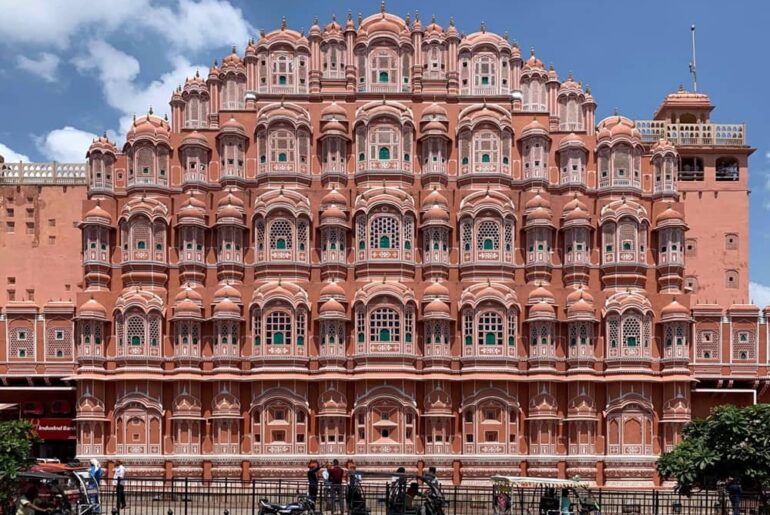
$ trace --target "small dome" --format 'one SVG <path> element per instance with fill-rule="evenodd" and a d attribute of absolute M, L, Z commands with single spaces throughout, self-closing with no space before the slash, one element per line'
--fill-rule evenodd
<path fill-rule="evenodd" d="M 175 303 L 183 300 L 189 300 L 195 302 L 202 302 L 202 295 L 193 288 L 188 285 L 180 290 L 177 294 L 175 298 Z"/>
<path fill-rule="evenodd" d="M 336 120 L 332 120 L 323 123 L 322 134 L 339 134 L 343 136 L 347 136 L 347 130 L 343 124 Z"/>
<path fill-rule="evenodd" d="M 665 223 L 670 224 L 674 224 L 679 223 L 684 224 L 684 219 L 683 215 L 676 210 L 670 207 L 669 207 L 657 216 L 655 225 L 661 225 Z"/>
<path fill-rule="evenodd" d="M 434 205 L 434 206 L 428 209 L 424 216 L 424 222 L 449 222 L 450 216 L 446 209 L 438 205 Z"/>
<path fill-rule="evenodd" d="M 448 202 L 445 196 L 440 193 L 437 189 L 433 189 L 424 199 L 422 203 L 422 208 L 427 209 L 436 205 L 444 206 L 448 206 Z"/>
<path fill-rule="evenodd" d="M 450 315 L 450 308 L 446 303 L 439 299 L 435 299 L 428 304 L 424 309 L 423 313 L 424 317 L 428 319 L 437 318 L 448 318 Z"/>
<path fill-rule="evenodd" d="M 320 217 L 321 221 L 336 220 L 346 220 L 346 214 L 340 209 L 333 205 L 322 210 Z"/>
<path fill-rule="evenodd" d="M 590 214 L 585 210 L 578 208 L 576 208 L 564 214 L 564 218 L 565 222 L 575 222 L 590 221 Z"/>
<path fill-rule="evenodd" d="M 235 47 L 233 47 L 231 53 L 223 59 L 223 64 L 236 65 L 242 64 L 242 61 L 239 55 L 238 55 Z"/>
<path fill-rule="evenodd" d="M 524 69 L 533 69 L 544 70 L 544 66 L 542 61 L 536 57 L 534 50 L 532 48 L 530 57 L 527 60 L 524 65 Z"/>
<path fill-rule="evenodd" d="M 231 116 L 232 117 L 222 125 L 220 129 L 220 134 L 235 134 L 246 138 L 246 130 L 243 124 Z"/>
<path fill-rule="evenodd" d="M 333 119 L 335 118 L 343 121 L 347 120 L 347 112 L 344 107 L 339 104 L 335 101 L 334 101 L 322 109 L 321 114 L 321 119 Z"/>
<path fill-rule="evenodd" d="M 228 191 L 228 194 L 220 198 L 217 205 L 218 207 L 233 206 L 241 208 L 245 207 L 244 206 L 244 202 L 238 197 L 231 192 L 233 191 Z"/>
<path fill-rule="evenodd" d="M 176 303 L 173 307 L 173 313 L 175 318 L 200 318 L 202 315 L 202 310 L 200 305 L 190 300 L 185 299 Z"/>
<path fill-rule="evenodd" d="M 207 140 L 204 135 L 197 131 L 193 131 L 193 132 L 185 136 L 181 142 L 180 147 L 187 146 L 194 146 L 192 145 L 201 146 L 207 148 L 211 148 Z"/>
<path fill-rule="evenodd" d="M 550 222 L 552 217 L 551 211 L 541 207 L 539 207 L 526 214 L 526 219 L 527 223 L 538 222 Z"/>
<path fill-rule="evenodd" d="M 540 285 L 531 291 L 528 297 L 528 304 L 535 304 L 541 302 L 555 303 L 555 299 L 554 295 L 548 289 L 541 285 Z"/>
<path fill-rule="evenodd" d="M 325 194 L 321 201 L 321 206 L 337 206 L 342 208 L 347 207 L 347 199 L 335 188 Z"/>
<path fill-rule="evenodd" d="M 93 140 L 86 154 L 88 158 L 92 152 L 97 152 L 117 154 L 117 148 L 115 144 L 107 138 L 106 134 Z"/>
<path fill-rule="evenodd" d="M 579 83 L 574 80 L 571 73 L 570 73 L 565 81 L 560 85 L 559 90 L 559 94 L 570 92 L 581 92 L 582 88 Z"/>
<path fill-rule="evenodd" d="M 525 207 L 525 211 L 533 210 L 539 208 L 550 209 L 551 207 L 550 201 L 545 198 L 538 193 L 526 202 Z"/>
<path fill-rule="evenodd" d="M 97 203 L 96 205 L 85 214 L 84 221 L 85 223 L 92 222 L 112 224 L 112 216 Z"/>
<path fill-rule="evenodd" d="M 224 298 L 215 304 L 213 312 L 215 318 L 225 318 L 240 317 L 240 309 L 238 305 L 228 298 Z"/>
<path fill-rule="evenodd" d="M 94 299 L 91 298 L 80 306 L 78 310 L 78 315 L 80 318 L 93 319 L 106 319 L 107 309 L 100 303 Z"/>
<path fill-rule="evenodd" d="M 422 130 L 423 136 L 440 134 L 440 135 L 449 133 L 446 127 L 442 122 L 436 120 L 432 120 L 425 124 Z"/>
<path fill-rule="evenodd" d="M 579 209 L 585 211 L 589 210 L 588 209 L 585 203 L 581 200 L 579 196 L 575 195 L 573 199 L 566 204 L 563 209 L 564 213 L 569 212 L 575 209 Z"/>
<path fill-rule="evenodd" d="M 618 115 L 614 115 L 602 120 L 599 124 L 600 130 L 598 139 L 603 139 L 607 137 L 613 138 L 622 137 L 635 139 L 639 139 L 640 137 L 639 131 L 635 128 L 635 122 L 623 116 Z M 602 131 L 601 129 L 607 129 L 609 133 Z"/>
<path fill-rule="evenodd" d="M 531 136 L 539 135 L 548 136 L 548 131 L 547 127 L 542 124 L 535 118 L 525 126 L 522 130 L 521 137 L 524 138 Z"/>
<path fill-rule="evenodd" d="M 346 294 L 344 289 L 340 283 L 336 282 L 329 282 L 322 287 L 319 294 L 321 298 L 330 297 L 328 298 L 344 299 L 346 298 Z"/>
<path fill-rule="evenodd" d="M 154 140 L 162 140 L 167 141 L 170 133 L 170 128 L 167 122 L 163 118 L 149 114 L 136 118 L 127 133 L 127 141 L 132 141 L 139 138 L 148 138 Z"/>
<path fill-rule="evenodd" d="M 673 299 L 672 302 L 665 306 L 661 311 L 661 321 L 675 320 L 679 320 L 688 319 L 690 316 L 690 309 Z"/>
<path fill-rule="evenodd" d="M 214 301 L 216 302 L 225 298 L 234 299 L 238 300 L 240 303 L 241 296 L 240 292 L 235 288 L 229 284 L 225 284 L 214 292 Z"/>
<path fill-rule="evenodd" d="M 593 304 L 582 298 L 569 306 L 567 310 L 567 315 L 568 319 L 593 319 L 595 316 L 594 308 Z"/>
<path fill-rule="evenodd" d="M 423 293 L 423 298 L 433 297 L 449 298 L 449 292 L 448 288 L 438 281 L 433 281 L 430 285 L 426 287 Z"/>
<path fill-rule="evenodd" d="M 670 152 L 675 153 L 677 152 L 675 147 L 669 140 L 662 138 L 657 141 L 652 147 L 651 150 L 654 155 L 659 153 L 664 154 Z"/>
<path fill-rule="evenodd" d="M 345 307 L 339 302 L 333 298 L 331 298 L 322 304 L 318 313 L 323 316 L 326 315 L 327 317 L 331 315 L 341 315 L 344 319 L 346 312 Z"/>
<path fill-rule="evenodd" d="M 559 149 L 574 148 L 581 148 L 585 149 L 586 146 L 583 140 L 573 132 L 560 140 L 559 145 Z"/>
<path fill-rule="evenodd" d="M 592 295 L 583 287 L 580 287 L 569 293 L 566 299 L 567 305 L 571 305 L 581 299 L 582 299 L 589 303 L 593 304 L 594 300 Z"/>
<path fill-rule="evenodd" d="M 427 121 L 436 118 L 446 119 L 448 116 L 446 109 L 438 103 L 434 102 L 422 111 L 421 118 L 423 121 Z"/>
<path fill-rule="evenodd" d="M 530 319 L 549 319 L 555 318 L 555 311 L 552 305 L 546 302 L 542 301 L 530 307 L 529 313 Z"/>
<path fill-rule="evenodd" d="M 229 205 L 222 207 L 217 210 L 217 219 L 224 219 L 229 218 L 242 219 L 243 213 L 239 209 L 232 205 Z"/>

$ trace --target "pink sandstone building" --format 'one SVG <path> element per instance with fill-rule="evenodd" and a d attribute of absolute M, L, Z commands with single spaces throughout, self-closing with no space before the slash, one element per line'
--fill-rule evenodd
<path fill-rule="evenodd" d="M 767 313 L 748 302 L 748 155 L 743 124 L 714 124 L 708 95 L 678 91 L 667 96 L 649 121 L 634 121 L 616 114 L 596 123 L 596 100 L 572 75 L 563 80 L 534 54 L 522 56 L 517 44 L 484 29 L 464 36 L 454 27 L 401 18 L 382 11 L 366 18 L 313 26 L 303 35 L 284 24 L 171 91 L 171 119 L 137 115 L 121 149 L 104 137 L 93 142 L 84 165 L 5 164 L 2 182 L 0 278 L 5 288 L 0 321 L 0 402 L 21 403 L 22 416 L 55 416 L 75 422 L 78 458 L 124 459 L 134 475 L 253 478 L 300 475 L 309 459 L 353 461 L 361 468 L 390 471 L 399 465 L 434 466 L 453 481 L 481 481 L 496 473 L 557 477 L 580 476 L 601 485 L 657 485 L 655 457 L 679 442 L 682 425 L 718 404 L 770 401 Z M 52 414 L 55 401 L 70 411 Z"/>

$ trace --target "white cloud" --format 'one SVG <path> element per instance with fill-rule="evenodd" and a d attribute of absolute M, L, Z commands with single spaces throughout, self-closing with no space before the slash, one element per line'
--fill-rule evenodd
<path fill-rule="evenodd" d="M 749 290 L 751 302 L 761 307 L 766 306 L 770 304 L 770 286 L 755 282 L 749 282 Z"/>
<path fill-rule="evenodd" d="M 0 156 L 4 156 L 3 157 L 6 163 L 12 162 L 16 162 L 20 161 L 29 162 L 30 160 L 28 156 L 23 154 L 18 153 L 13 150 L 4 144 L 0 143 Z"/>
<path fill-rule="evenodd" d="M 85 155 L 93 139 L 97 137 L 95 134 L 68 126 L 51 131 L 44 137 L 37 138 L 36 142 L 39 151 L 49 160 L 66 163 L 79 162 L 85 161 Z"/>
<path fill-rule="evenodd" d="M 102 40 L 93 40 L 87 45 L 88 53 L 77 57 L 73 62 L 80 72 L 94 72 L 98 75 L 107 103 L 123 114 L 120 123 L 120 131 L 123 136 L 130 125 L 134 114 L 139 115 L 146 113 L 149 107 L 153 108 L 155 114 L 161 116 L 170 114 L 169 100 L 174 89 L 177 85 L 184 83 L 185 78 L 192 76 L 197 69 L 206 69 L 203 65 L 195 66 L 183 57 L 176 56 L 171 59 L 172 69 L 148 84 L 142 85 L 135 82 L 141 69 L 137 59 L 119 50 Z"/>
<path fill-rule="evenodd" d="M 250 35 L 255 33 L 255 29 L 244 19 L 242 11 L 227 0 L 177 0 L 172 7 L 158 6 L 147 0 L 101 0 L 97 2 L 90 0 L 0 0 L 0 11 L 8 22 L 0 24 L 0 41 L 66 48 L 75 37 L 81 39 L 95 36 L 104 37 L 111 33 L 122 29 L 135 31 L 138 27 L 146 27 L 152 29 L 178 49 L 196 50 L 209 46 L 220 46 L 232 44 L 244 44 Z"/>
<path fill-rule="evenodd" d="M 29 72 L 42 78 L 48 82 L 55 82 L 58 68 L 60 60 L 58 56 L 47 52 L 42 52 L 37 59 L 27 57 L 21 55 L 17 57 L 17 66 L 21 69 Z"/>

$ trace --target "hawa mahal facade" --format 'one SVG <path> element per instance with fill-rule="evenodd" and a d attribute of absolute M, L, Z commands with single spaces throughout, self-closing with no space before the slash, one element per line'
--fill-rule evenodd
<path fill-rule="evenodd" d="M 393 16 L 383 10 L 367 18 L 312 26 L 306 35 L 281 25 L 170 92 L 171 120 L 148 114 L 136 117 L 121 149 L 105 137 L 92 142 L 85 165 L 5 163 L 2 178 L 2 268 L 6 289 L 0 321 L 0 359 L 5 401 L 47 404 L 46 388 L 60 387 L 75 425 L 78 458 L 124 459 L 133 475 L 254 478 L 302 474 L 309 459 L 354 460 L 360 469 L 391 470 L 399 465 L 436 466 L 441 476 L 473 483 L 498 473 L 554 477 L 580 476 L 598 484 L 659 485 L 654 460 L 679 441 L 683 425 L 721 402 L 744 404 L 768 399 L 768 326 L 764 311 L 748 302 L 748 155 L 743 124 L 713 124 L 709 97 L 681 90 L 668 95 L 648 122 L 614 115 L 597 122 L 595 99 L 571 74 L 563 80 L 532 52 L 524 57 L 516 44 L 484 29 L 464 36 L 454 27 Z M 14 384 L 30 391 L 14 401 Z"/>

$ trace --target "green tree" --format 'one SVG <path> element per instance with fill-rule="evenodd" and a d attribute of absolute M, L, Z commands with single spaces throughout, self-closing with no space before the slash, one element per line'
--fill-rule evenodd
<path fill-rule="evenodd" d="M 662 455 L 657 464 L 658 471 L 664 479 L 674 479 L 677 483 L 677 489 L 683 494 L 688 495 L 694 490 L 715 488 L 718 482 L 733 478 L 740 480 L 744 489 L 763 491 L 770 489 L 770 404 L 759 404 L 747 407 L 739 407 L 728 405 L 716 407 L 707 418 L 694 420 L 683 428 L 683 440 L 673 450 Z"/>
<path fill-rule="evenodd" d="M 6 501 L 14 497 L 17 492 L 17 480 L 19 473 L 29 468 L 35 461 L 32 452 L 33 444 L 39 440 L 30 422 L 23 421 L 16 421 L 0 422 L 0 500 Z"/>

